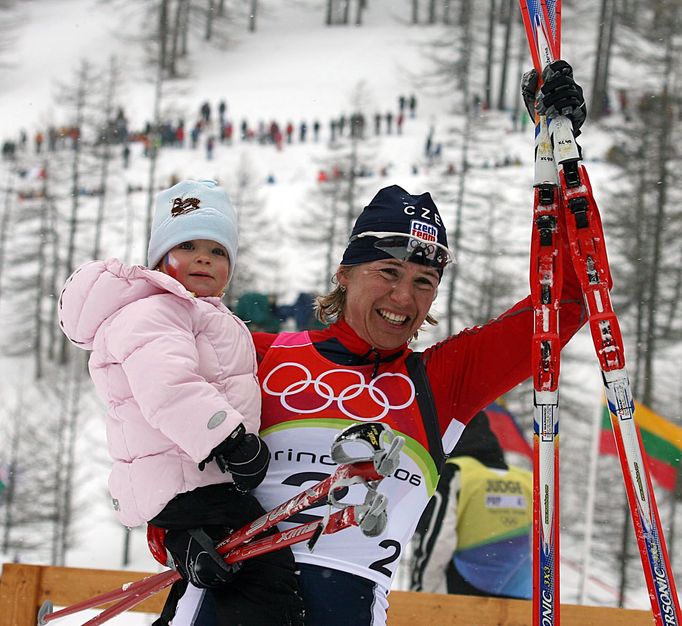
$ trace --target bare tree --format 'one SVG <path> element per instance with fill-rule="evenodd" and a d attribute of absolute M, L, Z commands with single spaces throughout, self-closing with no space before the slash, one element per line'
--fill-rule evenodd
<path fill-rule="evenodd" d="M 429 24 L 436 24 L 436 0 L 429 0 L 428 5 L 428 16 L 427 20 Z"/>
<path fill-rule="evenodd" d="M 257 17 L 258 9 L 258 0 L 251 0 L 250 6 L 249 19 L 249 32 L 256 32 Z"/>
<path fill-rule="evenodd" d="M 207 0 L 206 19 L 206 26 L 204 39 L 207 41 L 211 40 L 213 34 L 213 30 L 215 13 L 215 4 L 214 0 Z"/>
<path fill-rule="evenodd" d="M 99 164 L 98 205 L 95 222 L 95 232 L 93 246 L 92 259 L 100 258 L 102 232 L 104 224 L 105 210 L 108 198 L 109 174 L 112 158 L 111 147 L 113 141 L 121 141 L 112 125 L 116 101 L 116 92 L 121 80 L 121 76 L 116 57 L 111 57 L 104 92 L 104 98 L 99 108 L 101 115 L 99 122 L 99 143 L 96 147 Z"/>
<path fill-rule="evenodd" d="M 597 46 L 593 76 L 591 119 L 598 119 L 603 116 L 606 111 L 606 104 L 608 95 L 609 69 L 616 19 L 615 0 L 601 0 L 600 18 L 598 23 Z"/>
<path fill-rule="evenodd" d="M 81 202 L 80 186 L 81 172 L 82 135 L 84 128 L 86 108 L 89 104 L 90 90 L 93 81 L 92 68 L 88 61 L 82 60 L 76 75 L 74 84 L 72 89 L 67 86 L 63 86 L 64 101 L 71 105 L 73 116 L 72 127 L 76 129 L 71 152 L 71 206 L 70 217 L 68 221 L 67 250 L 64 263 L 65 275 L 68 276 L 75 270 L 76 240 L 79 229 L 79 210 Z M 67 350 L 68 340 L 63 335 L 60 354 L 60 360 L 62 364 L 66 362 L 68 354 Z"/>
<path fill-rule="evenodd" d="M 3 191 L 2 212 L 0 216 L 0 304 L 2 301 L 3 278 L 6 252 L 5 248 L 8 236 L 12 209 L 16 202 L 16 191 L 14 186 L 15 182 L 16 174 L 14 167 L 10 167 L 8 173 L 7 184 Z"/>
<path fill-rule="evenodd" d="M 484 92 L 485 109 L 490 109 L 492 102 L 492 76 L 494 60 L 495 27 L 496 21 L 496 0 L 490 0 L 489 14 L 488 19 L 488 38 L 487 53 L 486 74 Z"/>
<path fill-rule="evenodd" d="M 518 12 L 514 11 L 511 3 L 503 3 L 504 11 L 503 15 L 504 23 L 504 40 L 502 49 L 500 75 L 498 98 L 497 108 L 500 110 L 506 110 L 506 92 L 508 69 L 511 60 L 510 53 L 511 42 L 514 25 L 518 19 Z"/>

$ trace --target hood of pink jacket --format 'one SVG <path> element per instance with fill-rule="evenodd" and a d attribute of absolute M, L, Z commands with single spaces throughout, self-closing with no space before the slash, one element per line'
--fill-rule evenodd
<path fill-rule="evenodd" d="M 67 279 L 61 294 L 58 305 L 58 315 L 61 328 L 72 343 L 84 349 L 91 350 L 96 333 L 103 323 L 115 313 L 130 304 L 153 295 L 168 292 L 176 295 L 181 298 L 190 299 L 195 297 L 177 281 L 164 273 L 141 266 L 127 266 L 117 259 L 113 258 L 105 261 L 92 261 L 81 266 Z M 218 298 L 204 298 L 208 301 L 218 301 Z"/>

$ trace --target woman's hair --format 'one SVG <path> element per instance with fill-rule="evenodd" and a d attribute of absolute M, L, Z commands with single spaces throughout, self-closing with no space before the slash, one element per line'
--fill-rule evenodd
<path fill-rule="evenodd" d="M 324 324 L 330 324 L 342 317 L 346 301 L 346 290 L 339 284 L 335 274 L 330 281 L 335 286 L 329 293 L 316 297 L 314 306 L 316 318 Z M 433 326 L 438 325 L 438 320 L 428 312 L 424 322 Z M 344 271 L 351 272 L 356 266 L 344 267 Z M 417 332 L 413 338 L 417 339 Z"/>

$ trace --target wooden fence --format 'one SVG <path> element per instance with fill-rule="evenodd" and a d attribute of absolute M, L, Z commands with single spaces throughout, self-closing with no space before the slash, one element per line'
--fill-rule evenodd
<path fill-rule="evenodd" d="M 37 611 L 44 601 L 49 599 L 57 606 L 67 606 L 121 586 L 125 583 L 137 580 L 150 574 L 138 572 L 43 566 L 18 564 L 3 564 L 0 579 L 0 625 L 5 626 L 36 626 Z M 390 596 L 389 626 L 531 626 L 530 602 L 526 601 L 394 591 Z M 561 605 L 561 626 L 650 626 L 654 623 L 650 612 L 574 605 Z M 139 605 L 134 610 L 155 613 L 159 612 L 165 598 L 165 593 L 161 593 Z M 53 623 L 58 626 L 58 619 Z"/>

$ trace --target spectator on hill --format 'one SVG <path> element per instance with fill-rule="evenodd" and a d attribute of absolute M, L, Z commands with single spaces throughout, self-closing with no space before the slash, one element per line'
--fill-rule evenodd
<path fill-rule="evenodd" d="M 410 117 L 415 119 L 416 115 L 417 99 L 415 95 L 416 94 L 411 94 L 410 98 L 409 99 L 409 103 Z"/>

